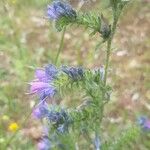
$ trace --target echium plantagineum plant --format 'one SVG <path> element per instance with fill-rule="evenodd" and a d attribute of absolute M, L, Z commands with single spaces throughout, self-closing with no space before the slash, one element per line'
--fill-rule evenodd
<path fill-rule="evenodd" d="M 111 86 L 107 84 L 107 80 L 109 64 L 111 52 L 111 45 L 116 29 L 119 17 L 124 7 L 128 4 L 128 0 L 110 0 L 110 5 L 112 9 L 112 23 L 105 18 L 102 14 L 102 12 L 98 12 L 101 16 L 94 14 L 91 12 L 88 13 L 78 12 L 68 3 L 61 0 L 57 0 L 48 5 L 47 12 L 47 16 L 49 20 L 55 22 L 55 26 L 58 31 L 63 31 L 61 43 L 57 55 L 56 59 L 55 64 L 50 64 L 41 69 L 37 69 L 35 73 L 35 79 L 29 84 L 31 85 L 30 92 L 31 94 L 35 94 L 39 97 L 39 101 L 37 105 L 33 111 L 33 115 L 37 118 L 43 120 L 43 125 L 46 130 L 43 137 L 41 139 L 38 144 L 38 149 L 41 150 L 57 149 L 68 150 L 90 149 L 101 150 L 110 150 L 108 149 L 120 150 L 121 146 L 123 146 L 123 141 L 127 142 L 132 140 L 137 133 L 136 130 L 130 130 L 125 134 L 123 136 L 112 142 L 106 142 L 102 140 L 101 133 L 101 125 L 104 114 L 104 110 L 105 106 L 110 100 Z M 106 58 L 104 63 L 104 67 L 100 67 L 96 69 L 90 69 L 82 67 L 78 67 L 66 66 L 62 65 L 58 67 L 57 63 L 60 52 L 62 48 L 65 29 L 68 27 L 73 26 L 71 25 L 81 26 L 86 28 L 92 30 L 92 35 L 99 33 L 100 37 L 106 45 Z M 57 100 L 62 99 L 65 94 L 69 94 L 71 92 L 83 92 L 84 97 L 79 106 L 75 106 L 71 108 L 66 106 L 67 107 L 61 106 Z"/>

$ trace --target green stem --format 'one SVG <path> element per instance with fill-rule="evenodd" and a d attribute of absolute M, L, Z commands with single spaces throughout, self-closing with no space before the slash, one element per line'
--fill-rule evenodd
<path fill-rule="evenodd" d="M 119 18 L 119 14 L 117 17 L 117 13 L 116 10 L 113 10 L 113 23 L 110 37 L 109 38 L 107 41 L 107 51 L 106 56 L 105 67 L 104 82 L 104 87 L 106 87 L 107 83 L 108 70 L 109 66 L 111 52 L 111 48 L 112 42 L 115 32 L 117 24 Z M 104 107 L 106 103 L 103 103 L 102 107 L 101 105 L 101 113 L 100 124 L 102 121 L 103 115 Z M 105 96 L 106 91 L 103 91 L 103 98 L 104 100 Z"/>
<path fill-rule="evenodd" d="M 105 69 L 104 82 L 105 87 L 106 85 L 107 77 L 109 64 L 110 55 L 111 51 L 111 46 L 112 40 L 110 37 L 109 40 L 107 42 L 107 52 L 106 56 Z"/>
<path fill-rule="evenodd" d="M 66 28 L 64 28 L 62 34 L 60 43 L 57 53 L 55 60 L 55 64 L 57 64 L 60 53 L 62 51 L 64 43 L 64 38 L 66 30 Z"/>
<path fill-rule="evenodd" d="M 114 36 L 117 24 L 119 16 L 117 16 L 117 14 L 115 10 L 113 12 L 113 16 L 114 20 L 113 18 L 113 24 L 111 34 L 107 42 L 107 52 L 106 56 L 105 69 L 104 81 L 104 85 L 105 87 L 107 83 L 107 79 L 109 64 L 110 59 L 111 49 L 112 41 Z"/>

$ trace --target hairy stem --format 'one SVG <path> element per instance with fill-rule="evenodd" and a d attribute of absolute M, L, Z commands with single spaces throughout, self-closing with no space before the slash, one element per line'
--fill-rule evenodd
<path fill-rule="evenodd" d="M 59 46 L 55 60 L 55 64 L 57 64 L 60 53 L 62 51 L 64 43 L 64 38 L 66 30 L 66 28 L 64 28 L 61 36 L 61 40 Z"/>
<path fill-rule="evenodd" d="M 107 41 L 107 50 L 106 54 L 105 69 L 104 80 L 104 84 L 105 88 L 107 84 L 107 79 L 109 66 L 111 51 L 111 47 L 113 38 L 115 33 L 118 20 L 119 16 L 119 14 L 117 17 L 117 13 L 116 10 L 113 10 L 113 23 L 111 31 L 111 34 L 108 40 Z M 104 107 L 106 103 L 105 103 L 101 106 L 100 110 L 101 108 L 101 112 L 100 123 L 102 122 L 103 115 Z M 106 91 L 104 91 L 103 94 L 103 99 L 105 99 L 105 95 Z"/>
<path fill-rule="evenodd" d="M 105 69 L 104 82 L 105 87 L 106 85 L 107 77 L 109 64 L 110 55 L 111 51 L 111 47 L 112 39 L 110 38 L 107 42 L 107 52 L 106 56 Z"/>
<path fill-rule="evenodd" d="M 107 42 L 107 50 L 106 57 L 105 68 L 104 83 L 105 87 L 107 83 L 107 79 L 109 64 L 110 59 L 111 49 L 112 41 L 114 36 L 117 24 L 119 16 L 117 16 L 116 10 L 113 10 L 113 24 L 110 37 L 109 38 Z"/>

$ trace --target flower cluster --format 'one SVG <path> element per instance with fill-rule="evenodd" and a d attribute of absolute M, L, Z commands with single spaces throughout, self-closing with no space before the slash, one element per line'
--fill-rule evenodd
<path fill-rule="evenodd" d="M 49 120 L 51 124 L 53 124 L 57 130 L 57 132 L 62 133 L 68 132 L 68 128 L 70 123 L 71 123 L 71 119 L 68 112 L 67 111 L 63 109 L 59 110 L 59 111 L 54 108 L 51 108 L 53 109 L 49 112 L 48 116 L 48 120 Z"/>
<path fill-rule="evenodd" d="M 48 137 L 49 133 L 48 132 L 46 137 L 45 135 L 40 141 L 38 144 L 38 149 L 41 150 L 47 150 L 52 149 L 50 148 L 54 146 L 53 144 L 53 140 L 54 140 L 56 144 L 60 143 L 60 142 L 57 137 L 57 135 L 61 134 L 68 133 L 69 129 L 69 124 L 71 123 L 70 119 L 71 120 L 69 116 L 68 112 L 63 109 L 59 110 L 53 106 L 53 108 L 49 109 L 49 110 L 46 115 L 46 119 L 48 120 L 49 128 L 50 131 L 47 131 L 52 133 L 50 138 Z"/>
<path fill-rule="evenodd" d="M 45 115 L 45 114 L 47 111 L 46 101 L 48 98 L 51 99 L 56 95 L 59 89 L 58 90 L 56 84 L 55 86 L 55 81 L 61 79 L 61 77 L 65 76 L 69 78 L 70 80 L 74 82 L 86 80 L 86 77 L 88 80 L 88 75 L 86 74 L 90 73 L 91 76 L 95 81 L 96 82 L 95 78 L 99 77 L 98 81 L 99 80 L 103 81 L 104 77 L 104 69 L 103 67 L 99 67 L 101 68 L 91 70 L 85 69 L 81 67 L 73 67 L 63 66 L 59 68 L 56 68 L 54 65 L 50 64 L 43 69 L 37 69 L 35 73 L 35 78 L 30 84 L 30 93 L 38 96 L 40 101 L 38 106 L 34 111 L 34 113 L 37 118 L 41 118 L 41 116 Z"/>
<path fill-rule="evenodd" d="M 52 99 L 55 95 L 59 93 L 59 87 L 56 82 L 64 78 L 71 83 L 73 82 L 84 81 L 83 84 L 87 80 L 93 76 L 94 78 L 94 82 L 96 82 L 95 77 L 101 80 L 103 80 L 104 76 L 104 70 L 102 67 L 98 69 L 92 69 L 92 70 L 81 68 L 83 67 L 75 67 L 61 66 L 60 68 L 56 68 L 54 65 L 50 64 L 43 69 L 37 69 L 35 73 L 35 79 L 29 84 L 31 85 L 30 89 L 30 93 L 33 94 L 37 95 L 39 98 L 39 103 L 33 111 L 33 115 L 38 119 L 43 119 L 45 118 L 48 122 L 51 132 L 53 129 L 55 133 L 58 134 L 68 133 L 69 131 L 69 127 L 74 121 L 71 114 L 66 110 L 55 104 L 56 105 L 52 104 L 50 106 L 47 100 L 48 100 L 48 98 Z M 51 140 L 46 137 L 45 137 L 38 143 L 39 150 L 43 150 L 48 149 L 52 146 L 51 141 Z M 99 147 L 99 143 L 98 138 L 96 138 L 95 143 L 95 147 Z M 88 79 L 88 75 L 90 75 L 89 77 Z"/>
<path fill-rule="evenodd" d="M 51 5 L 48 6 L 47 13 L 48 18 L 52 20 L 57 20 L 61 18 L 62 17 L 72 18 L 76 18 L 76 11 L 74 10 L 73 9 L 69 4 L 59 0 L 55 1 L 53 1 Z"/>
<path fill-rule="evenodd" d="M 82 80 L 84 76 L 84 69 L 81 67 L 76 67 L 78 68 L 72 67 L 63 66 L 62 69 L 63 72 L 67 74 L 70 79 L 74 81 Z"/>

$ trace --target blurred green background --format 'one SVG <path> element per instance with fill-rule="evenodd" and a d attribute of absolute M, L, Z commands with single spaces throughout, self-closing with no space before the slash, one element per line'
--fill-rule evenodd
<path fill-rule="evenodd" d="M 36 144 L 41 136 L 41 127 L 40 123 L 31 117 L 22 126 L 21 124 L 27 116 L 35 102 L 33 101 L 36 99 L 28 95 L 29 89 L 28 83 L 33 79 L 35 68 L 44 66 L 45 64 L 54 62 L 62 33 L 57 33 L 53 23 L 50 23 L 45 17 L 47 4 L 51 1 L 45 0 L 1 0 L 0 3 L 0 147 L 5 144 L 14 133 L 10 128 L 11 123 L 17 123 L 21 130 L 9 145 L 10 149 L 15 150 L 31 150 L 36 148 Z M 124 11 L 119 22 L 118 29 L 113 42 L 113 50 L 111 58 L 111 68 L 109 71 L 109 78 L 108 80 L 113 86 L 112 100 L 105 110 L 105 115 L 104 122 L 105 128 L 103 129 L 105 138 L 117 136 L 128 126 L 136 122 L 137 117 L 144 114 L 150 117 L 150 44 L 150 0 L 133 0 Z M 78 65 L 82 65 L 88 68 L 98 67 L 102 65 L 105 57 L 105 48 L 101 47 L 99 50 L 95 51 L 95 47 L 99 40 L 99 36 L 98 34 L 92 37 L 88 36 L 90 32 L 82 28 L 71 27 L 66 31 L 65 38 L 64 47 L 60 57 L 60 63 L 77 66 Z M 108 7 L 108 0 L 99 1 L 97 0 L 90 3 L 86 3 L 80 8 L 84 11 L 92 10 L 90 11 L 100 12 L 102 11 L 109 17 L 110 13 L 105 13 L 110 11 Z M 129 145 L 128 148 L 134 150 L 146 150 L 150 149 L 150 136 L 142 134 L 139 139 Z M 81 2 L 77 0 L 72 0 L 71 2 L 76 8 L 81 6 Z"/>

